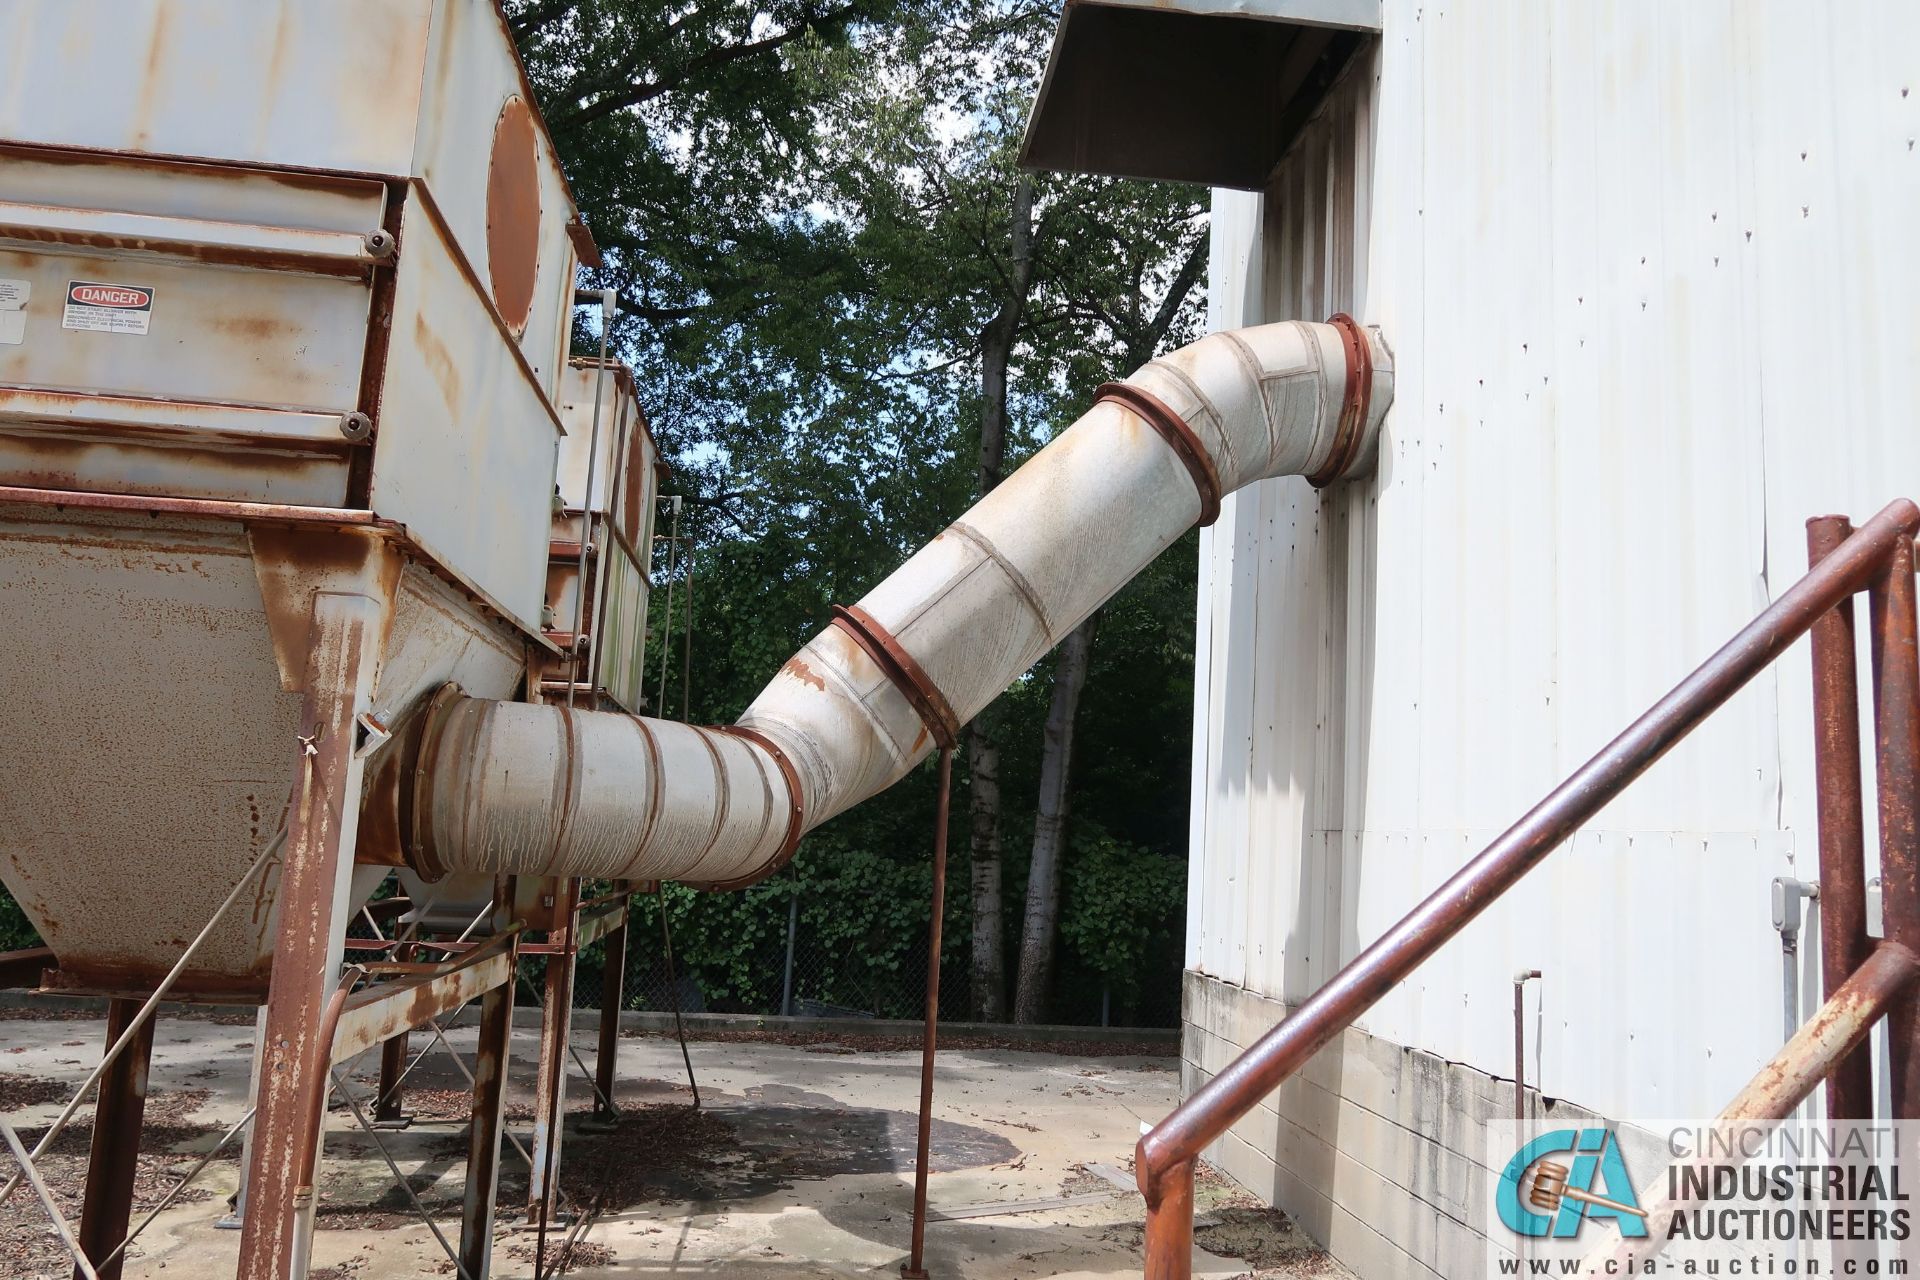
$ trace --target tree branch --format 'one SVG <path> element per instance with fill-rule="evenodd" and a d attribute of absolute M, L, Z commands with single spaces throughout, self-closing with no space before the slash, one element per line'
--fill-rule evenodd
<path fill-rule="evenodd" d="M 1188 295 L 1198 282 L 1208 262 L 1209 237 L 1203 233 L 1197 238 L 1170 284 L 1158 310 L 1149 325 L 1148 334 L 1151 346 L 1156 349 L 1165 337 Z"/>
<path fill-rule="evenodd" d="M 722 46 L 695 57 L 680 70 L 656 80 L 636 82 L 617 92 L 611 92 L 570 113 L 555 115 L 548 126 L 555 131 L 578 128 L 624 108 L 640 105 L 687 85 L 701 74 L 776 50 L 821 28 L 857 15 L 865 6 L 857 0 L 853 0 L 773 35 L 741 44 Z"/>
<path fill-rule="evenodd" d="M 517 15 L 508 19 L 509 30 L 516 39 L 523 39 L 534 32 L 551 24 L 572 11 L 578 5 L 578 0 L 541 0 L 523 10 Z"/>

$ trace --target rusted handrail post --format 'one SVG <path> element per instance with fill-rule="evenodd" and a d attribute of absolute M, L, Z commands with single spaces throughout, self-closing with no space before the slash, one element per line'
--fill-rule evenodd
<path fill-rule="evenodd" d="M 1285 1019 L 1187 1099 L 1137 1144 L 1136 1175 L 1148 1205 L 1147 1280 L 1185 1280 L 1191 1256 L 1155 1234 L 1191 1233 L 1190 1209 L 1180 1213 L 1177 1201 L 1191 1195 L 1192 1164 L 1201 1151 L 1511 887 L 1841 601 L 1875 581 L 1883 565 L 1920 529 L 1920 508 L 1904 498 L 1888 505 L 1684 680 Z"/>
<path fill-rule="evenodd" d="M 910 1258 L 901 1268 L 903 1280 L 928 1280 L 924 1265 L 924 1248 L 929 1170 L 930 1134 L 939 1007 L 946 862 L 953 747 L 949 741 L 940 746 L 938 762 L 938 789 L 933 855 L 929 954 L 921 1076 L 921 1085 Z"/>
<path fill-rule="evenodd" d="M 1885 937 L 1913 948 L 1920 941 L 1920 654 L 1917 650 L 1914 566 L 1912 538 L 1902 537 L 1870 592 L 1878 815 Z M 1920 1056 L 1912 1043 L 1920 1024 L 1913 999 L 1896 1003 L 1887 1015 L 1892 1106 L 1895 1120 L 1920 1117 Z"/>
<path fill-rule="evenodd" d="M 1920 977 L 1920 957 L 1898 942 L 1886 941 L 1871 949 L 1863 962 L 1719 1113 L 1713 1128 L 1736 1131 L 1751 1125 L 1771 1125 L 1787 1119 L 1833 1069 L 1866 1044 L 1870 1030 L 1883 1014 L 1911 1000 L 1916 979 Z M 1689 1185 L 1667 1169 L 1645 1187 L 1639 1199 L 1647 1212 L 1647 1234 L 1627 1240 L 1616 1235 L 1583 1260 L 1579 1274 L 1589 1276 L 1645 1275 L 1641 1265 L 1670 1243 L 1670 1218 L 1698 1201 L 1671 1196 L 1668 1189 Z M 1724 1160 L 1710 1155 L 1693 1157 L 1694 1164 L 1712 1166 Z"/>
<path fill-rule="evenodd" d="M 1872 948 L 1866 930 L 1863 806 L 1859 700 L 1853 605 L 1851 596 L 1820 617 L 1811 630 L 1823 999 L 1829 1001 L 1865 960 Z M 1830 1119 L 1863 1119 L 1872 1113 L 1871 1053 L 1863 1046 L 1837 1065 L 1827 1082 L 1827 1114 Z M 1816 567 L 1853 532 L 1845 516 L 1827 515 L 1807 521 L 1809 569 Z"/>

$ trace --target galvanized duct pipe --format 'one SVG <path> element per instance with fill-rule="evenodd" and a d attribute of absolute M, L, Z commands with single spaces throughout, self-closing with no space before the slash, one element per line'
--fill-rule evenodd
<path fill-rule="evenodd" d="M 428 876 L 457 871 L 686 881 L 714 888 L 742 887 L 780 868 L 805 831 L 897 781 L 1195 523 L 1212 523 L 1222 495 L 1262 478 L 1301 474 L 1322 486 L 1370 467 L 1379 423 L 1392 397 L 1390 353 L 1379 336 L 1340 316 L 1325 324 L 1283 323 L 1215 334 L 1150 363 L 1122 384 L 1108 384 L 1081 418 L 790 659 L 733 728 L 710 728 L 562 707 L 443 697 L 428 714 L 402 824 L 411 861 Z"/>

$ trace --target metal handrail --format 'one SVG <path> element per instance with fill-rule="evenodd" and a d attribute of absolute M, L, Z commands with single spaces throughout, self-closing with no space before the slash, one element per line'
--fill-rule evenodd
<path fill-rule="evenodd" d="M 1135 1174 L 1147 1204 L 1146 1280 L 1185 1280 L 1190 1275 L 1195 1162 L 1201 1152 L 1460 931 L 1835 607 L 1869 586 L 1920 528 L 1920 507 L 1903 498 L 1890 504 L 1829 553 L 1736 636 L 1257 1042 L 1198 1089 L 1138 1142 Z"/>

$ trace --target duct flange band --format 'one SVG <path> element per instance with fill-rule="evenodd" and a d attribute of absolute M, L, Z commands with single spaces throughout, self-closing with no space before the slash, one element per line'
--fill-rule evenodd
<path fill-rule="evenodd" d="M 1095 403 L 1110 400 L 1123 404 L 1155 430 L 1173 450 L 1191 476 L 1201 502 L 1201 512 L 1197 524 L 1203 528 L 1216 522 L 1220 512 L 1222 491 L 1217 471 L 1204 445 L 1180 415 L 1153 393 L 1130 383 L 1110 382 L 1101 385 L 1095 392 Z"/>
<path fill-rule="evenodd" d="M 834 606 L 832 624 L 848 635 L 871 658 L 914 709 L 937 745 L 952 749 L 958 742 L 960 722 L 945 696 L 920 665 L 882 624 L 858 606 Z"/>
<path fill-rule="evenodd" d="M 1344 351 L 1346 368 L 1345 396 L 1333 443 L 1325 463 L 1306 477 L 1313 487 L 1324 488 L 1342 478 L 1352 464 L 1364 438 L 1373 381 L 1372 356 L 1367 336 L 1358 323 L 1346 313 L 1336 313 L 1326 321 L 1340 332 Z"/>
<path fill-rule="evenodd" d="M 711 726 L 712 731 L 745 739 L 762 748 L 772 759 L 785 781 L 789 803 L 788 825 L 784 839 L 771 858 L 754 870 L 729 880 L 708 882 L 686 882 L 698 890 L 725 891 L 747 887 L 775 874 L 792 860 L 805 829 L 805 805 L 799 776 L 788 756 L 772 739 L 754 729 L 737 725 Z"/>

